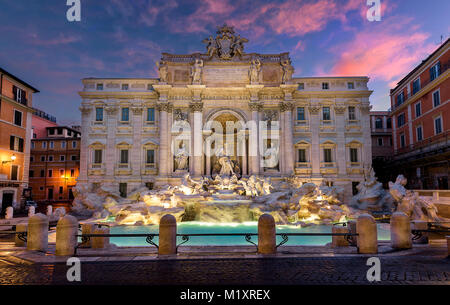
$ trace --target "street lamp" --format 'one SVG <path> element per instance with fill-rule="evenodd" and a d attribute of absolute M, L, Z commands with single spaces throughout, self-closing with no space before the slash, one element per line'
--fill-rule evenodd
<path fill-rule="evenodd" d="M 2 160 L 2 165 L 3 165 L 10 162 L 14 162 L 16 159 L 16 157 L 14 153 L 11 157 L 11 160 L 3 161 Z"/>

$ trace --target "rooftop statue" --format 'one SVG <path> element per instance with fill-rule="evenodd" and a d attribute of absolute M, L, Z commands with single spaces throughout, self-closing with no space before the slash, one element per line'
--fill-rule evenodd
<path fill-rule="evenodd" d="M 248 42 L 248 39 L 242 38 L 238 34 L 236 37 L 233 27 L 230 27 L 225 24 L 224 26 L 218 28 L 216 39 L 210 36 L 202 41 L 202 42 L 207 44 L 207 55 L 211 58 L 216 55 L 221 59 L 228 60 L 232 59 L 235 55 L 242 56 L 244 53 L 244 43 Z"/>
<path fill-rule="evenodd" d="M 167 83 L 168 70 L 168 66 L 167 66 L 166 62 L 162 61 L 156 63 L 157 67 L 158 67 L 160 82 L 163 83 Z"/>

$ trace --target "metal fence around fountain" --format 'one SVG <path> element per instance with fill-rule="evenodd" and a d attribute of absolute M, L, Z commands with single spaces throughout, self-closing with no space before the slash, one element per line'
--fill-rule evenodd
<path fill-rule="evenodd" d="M 117 238 L 133 238 L 140 237 L 145 238 L 147 243 L 159 249 L 159 245 L 154 242 L 154 238 L 160 235 L 156 233 L 131 233 L 127 234 L 77 234 L 76 237 L 81 239 L 81 243 L 78 244 L 75 249 L 75 256 L 78 248 L 81 248 L 89 242 L 93 238 Z M 183 233 L 181 234 L 176 234 L 177 237 L 181 237 L 181 241 L 176 248 L 178 253 L 178 248 L 189 241 L 191 237 L 202 237 L 215 236 L 219 237 L 240 236 L 244 236 L 245 241 L 255 246 L 257 253 L 258 249 L 258 245 L 252 241 L 252 236 L 258 236 L 258 233 L 190 233 L 192 234 Z M 274 235 L 282 237 L 282 241 L 276 245 L 276 249 L 289 241 L 289 237 L 294 236 L 340 236 L 345 238 L 349 243 L 349 245 L 354 245 L 354 239 L 352 238 L 359 235 L 356 233 L 277 233 Z"/>

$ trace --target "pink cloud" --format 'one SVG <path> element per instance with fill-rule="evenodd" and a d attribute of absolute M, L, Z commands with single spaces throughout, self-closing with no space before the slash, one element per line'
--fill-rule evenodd
<path fill-rule="evenodd" d="M 426 42 L 430 35 L 426 33 L 418 31 L 410 27 L 399 31 L 400 24 L 390 26 L 391 20 L 388 20 L 377 28 L 371 27 L 365 30 L 358 32 L 353 40 L 338 46 L 331 50 L 338 55 L 339 59 L 329 71 L 329 74 L 336 75 L 366 75 L 374 79 L 380 80 L 388 82 L 392 85 L 408 72 L 431 52 L 436 47 L 431 43 Z"/>

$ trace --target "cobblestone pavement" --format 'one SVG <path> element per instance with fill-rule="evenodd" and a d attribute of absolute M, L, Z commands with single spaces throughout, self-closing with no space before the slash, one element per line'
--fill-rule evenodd
<path fill-rule="evenodd" d="M 315 257 L 281 258 L 237 259 L 166 260 L 144 261 L 85 262 L 81 263 L 81 284 L 177 285 L 282 285 L 315 284 L 371 284 L 366 279 L 366 273 L 370 266 L 366 266 L 367 257 L 354 257 Z M 449 258 L 420 256 L 408 257 L 394 256 L 390 257 L 381 257 L 381 284 L 450 284 L 450 262 Z M 0 260 L 0 284 L 69 284 L 66 279 L 66 272 L 69 267 L 62 263 L 42 264 L 37 264 L 14 262 L 3 256 Z"/>

